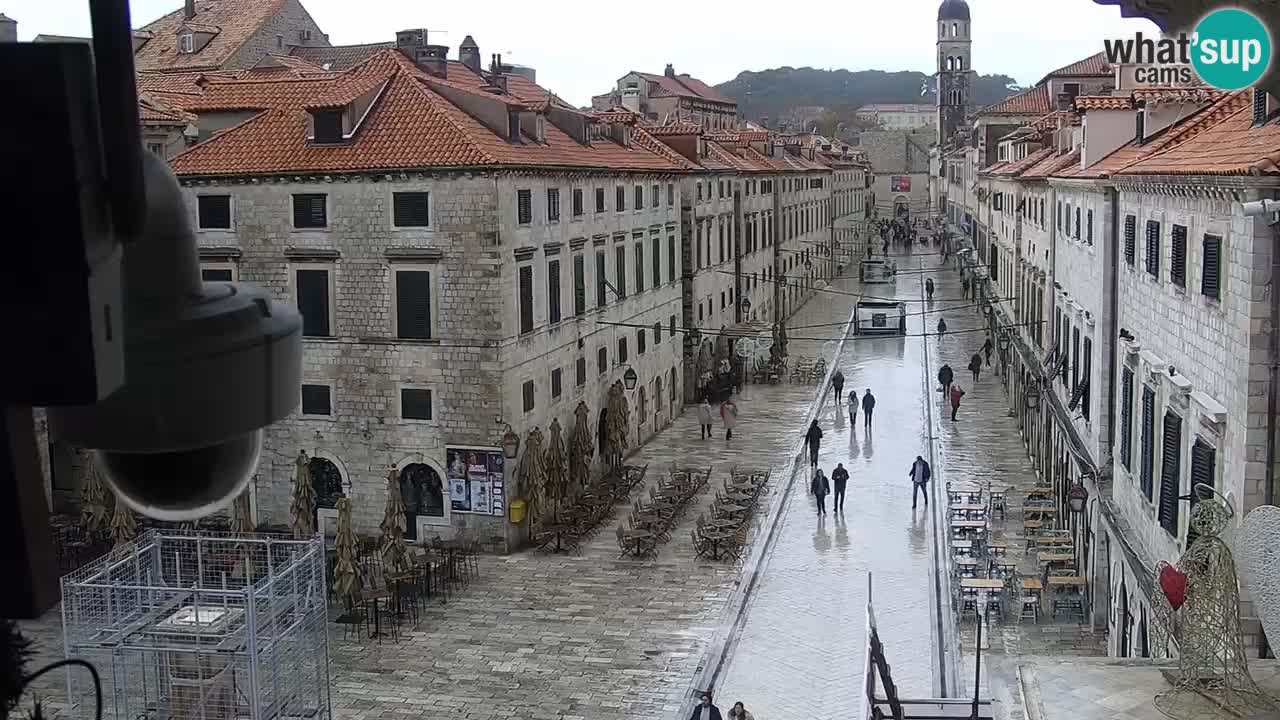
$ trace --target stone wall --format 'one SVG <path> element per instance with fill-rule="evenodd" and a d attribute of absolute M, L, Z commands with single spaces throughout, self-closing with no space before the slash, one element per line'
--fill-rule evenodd
<path fill-rule="evenodd" d="M 246 69 L 254 66 L 267 54 L 288 54 L 290 46 L 325 47 L 330 46 L 328 35 L 323 32 L 299 0 L 286 0 L 279 9 L 241 47 L 224 65 L 224 69 Z M 302 31 L 310 31 L 310 40 L 303 40 Z"/>

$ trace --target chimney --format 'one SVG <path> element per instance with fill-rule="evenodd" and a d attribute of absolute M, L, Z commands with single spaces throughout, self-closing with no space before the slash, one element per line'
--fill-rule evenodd
<path fill-rule="evenodd" d="M 621 101 L 622 107 L 633 112 L 640 112 L 640 102 L 639 89 L 634 87 L 623 88 Z"/>
<path fill-rule="evenodd" d="M 489 84 L 485 89 L 496 94 L 507 94 L 507 80 L 503 72 L 503 68 L 500 54 L 495 54 L 491 56 Z"/>
<path fill-rule="evenodd" d="M 191 20 L 195 18 L 196 14 L 194 0 L 185 0 L 184 11 L 184 16 L 186 20 Z"/>
<path fill-rule="evenodd" d="M 17 22 L 1 13 L 0 14 L 0 43 L 17 43 Z"/>
<path fill-rule="evenodd" d="M 427 43 L 427 29 L 409 29 L 400 31 L 396 33 L 396 48 L 408 58 L 416 61 L 416 49 L 425 47 Z"/>
<path fill-rule="evenodd" d="M 671 78 L 675 78 L 676 74 L 672 64 L 668 63 L 666 66 L 664 73 L 665 77 Z"/>
<path fill-rule="evenodd" d="M 481 55 L 477 44 L 474 40 L 471 35 L 467 35 L 464 39 L 459 48 L 458 58 L 461 63 L 477 74 L 481 74 L 482 66 Z"/>
<path fill-rule="evenodd" d="M 447 77 L 448 55 L 448 47 L 440 45 L 426 45 L 415 49 L 413 58 L 416 66 L 421 70 L 429 75 L 443 79 Z"/>

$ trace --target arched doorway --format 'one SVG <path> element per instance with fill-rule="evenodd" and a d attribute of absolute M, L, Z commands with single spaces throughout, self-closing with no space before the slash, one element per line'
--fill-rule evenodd
<path fill-rule="evenodd" d="M 894 200 L 894 216 L 899 218 L 907 216 L 909 213 L 910 208 L 908 198 L 903 195 L 897 195 Z"/>
<path fill-rule="evenodd" d="M 410 463 L 400 471 L 399 480 L 401 492 L 405 507 L 406 538 L 417 540 L 417 517 L 444 518 L 446 514 L 443 482 L 438 472 L 429 465 L 422 463 Z"/>
<path fill-rule="evenodd" d="M 656 432 L 658 426 L 658 415 L 661 411 L 662 400 L 663 396 L 663 379 L 661 374 L 655 377 L 654 384 L 655 391 L 654 394 L 655 429 Z"/>
<path fill-rule="evenodd" d="M 336 508 L 336 500 L 346 496 L 341 472 L 335 463 L 325 457 L 311 457 L 308 463 L 311 478 L 311 482 L 315 495 L 315 505 L 317 509 L 321 508 L 330 509 Z"/>

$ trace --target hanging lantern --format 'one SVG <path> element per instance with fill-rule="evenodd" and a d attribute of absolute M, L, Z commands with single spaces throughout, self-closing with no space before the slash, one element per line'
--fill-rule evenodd
<path fill-rule="evenodd" d="M 501 445 L 505 459 L 517 459 L 520 442 L 519 436 L 515 434 L 511 426 L 507 423 L 506 429 L 501 441 Z"/>
<path fill-rule="evenodd" d="M 1010 333 L 1006 331 L 1000 334 L 998 341 L 998 345 L 999 349 L 1002 353 L 1007 351 L 1010 347 L 1011 341 Z"/>
<path fill-rule="evenodd" d="M 638 376 L 633 367 L 628 367 L 623 377 L 624 386 L 629 391 L 634 390 L 638 381 Z"/>
<path fill-rule="evenodd" d="M 686 335 L 691 345 L 696 347 L 701 343 L 702 335 L 700 331 L 696 328 L 687 331 Z"/>
<path fill-rule="evenodd" d="M 1091 477 L 1091 474 L 1086 473 L 1074 484 L 1068 492 L 1067 499 L 1069 507 L 1072 513 L 1078 514 L 1083 512 L 1089 498 L 1089 494 L 1083 483 L 1086 475 Z"/>
<path fill-rule="evenodd" d="M 1037 385 L 1030 385 L 1026 390 L 1024 396 L 1025 406 L 1030 410 L 1034 410 L 1038 408 L 1040 399 L 1040 391 Z"/>
<path fill-rule="evenodd" d="M 752 305 L 749 299 L 744 298 L 741 302 L 742 313 L 749 313 Z"/>

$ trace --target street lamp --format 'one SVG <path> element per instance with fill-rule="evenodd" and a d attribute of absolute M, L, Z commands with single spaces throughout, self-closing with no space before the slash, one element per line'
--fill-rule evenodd
<path fill-rule="evenodd" d="M 629 366 L 623 376 L 624 385 L 626 390 L 630 391 L 635 389 L 638 381 L 638 376 L 634 368 Z"/>
<path fill-rule="evenodd" d="M 510 425 L 506 423 L 505 428 L 505 432 L 502 438 L 501 443 L 503 454 L 506 459 L 512 460 L 517 457 L 520 443 L 520 438 L 514 432 Z"/>
<path fill-rule="evenodd" d="M 751 301 L 746 298 L 742 299 L 740 304 L 742 311 L 744 315 L 750 312 L 752 305 Z"/>
<path fill-rule="evenodd" d="M 1084 486 L 1085 479 L 1093 479 L 1093 473 L 1086 470 L 1077 480 L 1068 492 L 1067 499 L 1069 507 L 1072 513 L 1079 514 L 1083 511 L 1087 503 L 1089 496 L 1088 490 Z"/>
<path fill-rule="evenodd" d="M 1040 391 L 1037 384 L 1030 384 L 1025 391 L 1024 396 L 1024 401 L 1028 410 L 1034 410 L 1038 408 L 1040 399 Z"/>
<path fill-rule="evenodd" d="M 1008 351 L 1011 343 L 1011 339 L 1008 331 L 1004 331 L 998 338 L 998 347 L 1002 354 Z"/>

